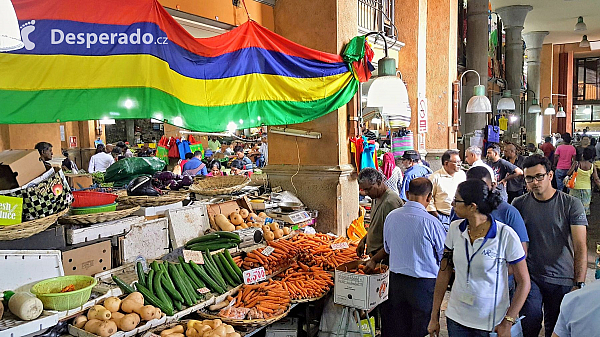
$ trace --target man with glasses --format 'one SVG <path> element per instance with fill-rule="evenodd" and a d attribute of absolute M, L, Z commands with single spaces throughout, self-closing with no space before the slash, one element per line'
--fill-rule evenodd
<path fill-rule="evenodd" d="M 461 162 L 458 150 L 448 150 L 443 154 L 441 159 L 442 163 L 442 168 L 433 173 L 429 178 L 433 185 L 432 196 L 431 200 L 427 208 L 428 212 L 440 220 L 446 230 L 449 228 L 450 220 L 450 215 L 452 208 L 451 204 L 455 194 L 458 185 L 462 182 L 466 180 L 466 175 L 461 169 Z"/>
<path fill-rule="evenodd" d="M 580 200 L 553 188 L 551 182 L 554 177 L 549 160 L 540 154 L 527 157 L 523 164 L 526 184 L 530 192 L 514 200 L 513 204 L 519 211 L 525 223 L 530 240 L 527 258 L 527 263 L 531 279 L 531 290 L 520 313 L 526 317 L 522 322 L 525 337 L 538 337 L 543 320 L 546 337 L 550 337 L 554 329 L 559 314 L 561 302 L 565 294 L 585 286 L 587 264 L 586 228 L 588 224 L 584 208 Z"/>

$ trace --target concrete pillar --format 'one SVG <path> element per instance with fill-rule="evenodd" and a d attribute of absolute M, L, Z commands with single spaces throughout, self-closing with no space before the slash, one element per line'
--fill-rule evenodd
<path fill-rule="evenodd" d="M 540 104 L 541 98 L 540 96 L 540 86 L 541 56 L 544 37 L 550 33 L 547 31 L 536 31 L 522 34 L 526 45 L 527 59 L 527 88 L 533 91 Z M 538 130 L 540 130 L 541 126 L 540 118 L 538 114 L 528 114 L 527 111 L 528 107 L 532 105 L 533 95 L 527 94 L 528 99 L 525 112 L 525 125 L 527 132 L 527 142 L 537 143 L 540 139 L 537 139 Z"/>
<path fill-rule="evenodd" d="M 481 84 L 487 87 L 488 75 L 488 0 L 469 0 L 467 10 L 467 42 L 466 47 L 467 69 L 471 69 L 477 71 L 481 78 Z M 472 134 L 474 130 L 482 129 L 486 123 L 486 114 L 466 114 L 465 111 L 467 102 L 473 96 L 473 87 L 478 84 L 476 74 L 469 73 L 463 78 L 462 103 L 460 108 L 462 121 L 461 126 L 461 131 L 463 135 L 468 134 Z M 469 137 L 465 137 L 465 146 L 469 146 Z"/>
<path fill-rule="evenodd" d="M 263 171 L 267 174 L 272 186 L 279 186 L 295 193 L 309 208 L 318 210 L 317 231 L 343 234 L 352 220 L 358 218 L 358 185 L 350 159 L 348 135 L 348 112 L 356 102 L 350 104 L 310 122 L 294 125 L 293 128 L 318 132 L 322 134 L 322 139 L 310 139 L 269 133 L 269 163 Z M 358 6 L 357 0 L 346 1 L 326 0 L 278 0 L 274 8 L 275 32 L 299 44 L 325 52 L 340 54 L 347 42 L 358 34 L 357 10 Z"/>
<path fill-rule="evenodd" d="M 126 127 L 126 138 L 130 145 L 135 146 L 135 121 L 132 119 L 128 119 L 125 121 Z"/>
<path fill-rule="evenodd" d="M 514 5 L 498 8 L 497 12 L 500 16 L 504 25 L 506 42 L 506 59 L 505 64 L 507 85 L 507 89 L 511 90 L 517 106 L 519 101 L 518 97 L 521 91 L 521 87 L 523 71 L 523 46 L 521 33 L 523 29 L 524 22 L 527 15 L 534 7 L 526 5 Z M 508 134 L 519 133 L 519 124 L 509 127 Z M 517 108 L 514 114 L 520 114 L 519 108 Z"/>

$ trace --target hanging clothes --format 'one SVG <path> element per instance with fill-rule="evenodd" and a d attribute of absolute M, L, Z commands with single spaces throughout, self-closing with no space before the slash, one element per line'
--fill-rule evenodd
<path fill-rule="evenodd" d="M 354 153 L 356 169 L 359 170 L 361 169 L 361 161 L 363 150 L 363 141 L 362 137 L 358 136 L 360 137 L 354 137 L 350 138 L 351 146 L 351 152 Z"/>
<path fill-rule="evenodd" d="M 375 165 L 376 159 L 375 154 L 376 150 L 376 146 L 374 141 L 368 141 L 366 137 L 363 136 L 363 151 L 361 159 L 361 170 L 367 167 L 376 168 L 377 168 L 376 163 Z"/>
<path fill-rule="evenodd" d="M 174 137 L 170 137 L 168 141 L 168 157 L 171 158 L 180 158 L 179 150 L 177 145 L 176 140 Z"/>
<path fill-rule="evenodd" d="M 508 118 L 506 118 L 505 116 L 501 116 L 498 121 L 500 130 L 502 130 L 504 131 L 508 130 Z"/>

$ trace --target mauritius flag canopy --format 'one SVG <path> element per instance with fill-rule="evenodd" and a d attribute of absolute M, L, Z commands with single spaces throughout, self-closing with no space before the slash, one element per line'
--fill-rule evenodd
<path fill-rule="evenodd" d="M 315 119 L 346 104 L 356 94 L 358 81 L 351 62 L 358 62 L 364 55 L 364 39 L 353 40 L 350 54 L 345 57 L 313 50 L 292 42 L 251 21 L 219 36 L 197 40 L 188 33 L 154 0 L 12 0 L 24 46 L 20 49 L 0 53 L 0 124 L 65 122 L 70 121 L 133 118 L 155 118 L 196 131 L 224 131 L 233 123 L 238 128 L 299 123 Z"/>

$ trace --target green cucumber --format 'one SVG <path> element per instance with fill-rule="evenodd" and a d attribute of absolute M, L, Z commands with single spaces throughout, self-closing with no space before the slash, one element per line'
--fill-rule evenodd
<path fill-rule="evenodd" d="M 136 291 L 135 290 L 134 288 L 133 288 L 118 277 L 114 275 L 112 277 L 113 280 L 125 294 L 130 294 Z"/>
<path fill-rule="evenodd" d="M 182 309 L 182 302 L 180 301 L 175 301 L 177 300 L 173 301 L 173 306 L 174 304 L 175 309 L 177 309 L 177 311 L 181 311 Z"/>
<path fill-rule="evenodd" d="M 218 253 L 217 255 L 218 257 L 221 261 L 221 263 L 231 278 L 235 283 L 235 286 L 242 283 L 241 279 L 239 278 L 237 274 L 233 269 L 225 257 L 223 253 Z"/>
<path fill-rule="evenodd" d="M 138 283 L 139 283 L 144 286 L 146 285 L 146 280 L 145 275 L 143 269 L 142 263 L 138 261 L 136 265 L 136 270 L 138 277 Z"/>
<path fill-rule="evenodd" d="M 228 261 L 231 266 L 239 277 L 240 280 L 243 280 L 243 273 L 241 270 L 234 261 L 229 251 L 227 250 L 228 249 L 224 250 L 224 255 Z"/>
<path fill-rule="evenodd" d="M 156 296 L 159 299 L 169 308 L 173 311 L 173 306 L 171 298 L 168 296 L 162 288 L 161 283 L 162 276 L 165 272 L 161 270 L 159 272 L 155 273 L 153 281 L 153 289 Z"/>
<path fill-rule="evenodd" d="M 217 282 L 222 289 L 226 289 L 227 288 L 225 280 L 223 278 L 218 270 L 217 266 L 212 263 L 211 264 L 211 260 L 210 253 L 206 254 L 205 252 L 204 257 L 205 264 L 204 266 L 206 271 L 209 276 Z"/>
<path fill-rule="evenodd" d="M 238 240 L 239 243 L 241 241 L 239 236 L 237 233 L 224 231 L 217 231 L 219 232 L 215 232 L 222 238 L 226 238 Z"/>
<path fill-rule="evenodd" d="M 227 249 L 237 247 L 239 243 L 231 242 L 225 242 L 223 243 L 217 243 L 199 244 L 195 244 L 189 247 L 190 250 L 199 251 L 203 251 L 207 250 L 212 251 L 223 249 Z"/>
<path fill-rule="evenodd" d="M 156 273 L 160 271 L 161 270 L 162 270 L 159 265 L 157 261 L 155 259 L 150 265 L 150 266 L 155 272 Z"/>
<path fill-rule="evenodd" d="M 184 271 L 185 271 L 187 275 L 191 280 L 196 289 L 203 288 L 205 287 L 205 285 L 193 271 L 190 266 L 189 264 L 184 261 L 183 257 L 180 256 L 179 258 Z"/>
<path fill-rule="evenodd" d="M 221 236 L 217 233 L 211 233 L 192 239 L 185 243 L 185 246 L 188 246 L 196 243 L 205 242 L 216 239 L 219 239 Z"/>
<path fill-rule="evenodd" d="M 215 291 L 221 294 L 225 292 L 223 288 L 214 280 L 207 274 L 203 266 L 199 265 L 198 265 L 192 261 L 191 260 L 190 265 L 193 271 L 197 273 L 198 276 L 205 282 L 212 291 Z"/>
<path fill-rule="evenodd" d="M 155 273 L 154 269 L 150 269 L 150 270 L 147 276 L 147 283 L 146 285 L 149 291 L 152 292 L 153 286 L 153 281 Z"/>
<path fill-rule="evenodd" d="M 168 316 L 173 316 L 174 313 L 172 309 L 167 306 L 159 299 L 155 296 L 144 286 L 138 283 L 136 283 L 136 288 L 144 297 L 144 299 L 154 306 L 157 307 Z"/>
<path fill-rule="evenodd" d="M 194 287 L 180 264 L 176 264 L 175 266 L 179 274 L 180 276 L 181 274 L 181 279 L 191 299 L 194 303 L 197 303 L 200 299 L 196 290 Z"/>
<path fill-rule="evenodd" d="M 192 306 L 194 304 L 191 299 L 183 282 L 179 275 L 177 270 L 175 266 L 174 265 L 169 263 L 168 266 L 169 274 L 172 278 L 177 289 L 179 291 L 183 298 L 183 302 L 188 306 Z"/>
<path fill-rule="evenodd" d="M 179 302 L 183 302 L 183 298 L 181 294 L 176 290 L 174 285 L 170 279 L 168 275 L 169 274 L 163 272 L 163 274 L 161 279 L 161 283 L 164 289 L 172 300 L 175 301 Z"/>
<path fill-rule="evenodd" d="M 220 259 L 218 256 L 218 254 L 215 255 L 217 255 L 215 259 L 215 261 L 219 270 L 220 273 L 227 283 L 228 284 L 234 287 L 237 285 L 230 276 L 227 272 Z"/>

